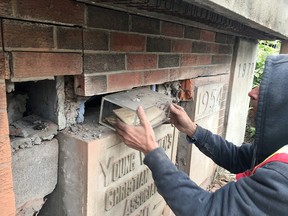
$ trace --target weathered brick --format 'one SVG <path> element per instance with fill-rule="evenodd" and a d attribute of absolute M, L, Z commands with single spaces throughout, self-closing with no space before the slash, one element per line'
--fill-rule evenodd
<path fill-rule="evenodd" d="M 108 46 L 109 36 L 108 32 L 96 30 L 89 29 L 85 29 L 83 33 L 84 49 L 87 50 L 108 50 Z"/>
<path fill-rule="evenodd" d="M 220 55 L 216 56 L 216 55 L 212 57 L 212 64 L 227 64 L 231 62 L 231 56 Z"/>
<path fill-rule="evenodd" d="M 2 41 L 3 43 L 2 32 L 3 34 L 2 22 L 3 22 L 1 18 L 0 21 L 0 33 L 1 31 L 0 38 L 0 48 L 1 52 L 3 49 L 3 44 Z M 0 4 L 0 11 L 1 9 L 1 2 Z M 0 12 L 1 14 L 1 10 Z"/>
<path fill-rule="evenodd" d="M 235 37 L 233 36 L 221 33 L 216 33 L 215 40 L 215 42 L 220 43 L 233 44 L 234 42 Z"/>
<path fill-rule="evenodd" d="M 232 54 L 233 50 L 233 49 L 232 45 L 219 45 L 219 53 L 222 54 Z"/>
<path fill-rule="evenodd" d="M 129 14 L 127 13 L 113 10 L 101 8 L 100 7 L 88 6 L 87 9 L 87 26 L 90 27 L 101 28 L 106 29 L 119 30 L 128 31 L 129 27 Z"/>
<path fill-rule="evenodd" d="M 106 75 L 95 76 L 91 76 L 87 77 L 79 75 L 74 77 L 74 82 L 75 92 L 77 95 L 86 96 L 90 96 L 102 94 L 106 92 L 107 92 L 107 79 Z"/>
<path fill-rule="evenodd" d="M 192 51 L 192 42 L 188 40 L 173 40 L 172 43 L 172 52 L 189 53 Z"/>
<path fill-rule="evenodd" d="M 54 47 L 53 36 L 53 25 L 40 24 L 36 23 L 26 22 L 11 20 L 3 19 L 3 34 L 4 44 L 5 50 L 33 49 L 42 50 L 50 50 Z"/>
<path fill-rule="evenodd" d="M 207 48 L 207 44 L 204 42 L 193 42 L 192 45 L 192 52 L 195 53 L 208 53 L 209 51 Z"/>
<path fill-rule="evenodd" d="M 131 52 L 144 51 L 145 49 L 145 45 L 146 39 L 145 41 L 145 36 L 133 34 L 129 34 L 112 32 L 110 35 L 110 50 L 115 51 L 124 51 Z"/>
<path fill-rule="evenodd" d="M 185 38 L 194 39 L 200 39 L 200 34 L 201 30 L 198 28 L 196 28 L 187 26 L 185 27 L 184 36 Z"/>
<path fill-rule="evenodd" d="M 158 84 L 166 82 L 170 81 L 169 80 L 169 70 L 156 70 L 152 71 L 145 71 L 144 74 L 144 83 L 145 85 Z"/>
<path fill-rule="evenodd" d="M 184 35 L 184 29 L 183 25 L 178 24 L 174 23 L 167 22 L 163 21 L 162 23 L 161 34 L 166 36 L 177 37 L 182 38 Z"/>
<path fill-rule="evenodd" d="M 170 81 L 181 80 L 186 79 L 190 79 L 194 77 L 197 77 L 198 74 L 194 72 L 194 68 L 189 67 L 186 67 L 182 68 L 178 68 L 170 69 L 169 72 Z"/>
<path fill-rule="evenodd" d="M 207 65 L 211 64 L 212 58 L 212 56 L 210 55 L 198 55 L 197 58 L 197 65 Z"/>
<path fill-rule="evenodd" d="M 186 54 L 181 56 L 181 61 L 180 66 L 193 66 L 197 65 L 197 55 L 191 54 Z"/>
<path fill-rule="evenodd" d="M 179 55 L 159 55 L 158 63 L 158 67 L 160 68 L 177 67 L 179 66 Z"/>
<path fill-rule="evenodd" d="M 219 51 L 219 44 L 209 43 L 211 44 L 206 44 L 208 54 L 209 53 L 218 53 Z"/>
<path fill-rule="evenodd" d="M 0 79 L 0 110 L 5 110 L 7 109 L 6 96 L 6 88 L 5 81 L 4 79 Z"/>
<path fill-rule="evenodd" d="M 8 53 L 0 52 L 0 79 L 8 79 L 10 78 L 9 63 L 9 58 Z"/>
<path fill-rule="evenodd" d="M 131 15 L 131 21 L 132 25 L 131 30 L 133 32 L 143 33 L 152 34 L 160 34 L 160 20 L 155 19 L 141 16 L 133 15 Z"/>
<path fill-rule="evenodd" d="M 100 72 L 104 72 L 115 71 L 124 70 L 125 68 L 125 55 L 123 54 L 85 54 L 84 57 L 84 73 L 87 74 L 95 73 Z"/>
<path fill-rule="evenodd" d="M 215 41 L 215 32 L 213 32 L 206 30 L 201 30 L 200 36 L 200 40 L 207 41 L 211 41 L 211 42 Z"/>
<path fill-rule="evenodd" d="M 1 0 L 0 7 L 0 16 L 3 17 L 13 17 L 12 5 L 12 1 L 10 0 Z"/>
<path fill-rule="evenodd" d="M 157 55 L 155 54 L 128 54 L 127 57 L 127 69 L 130 70 L 151 69 L 156 68 L 157 68 Z"/>
<path fill-rule="evenodd" d="M 3 135 L 7 136 L 9 135 L 8 124 L 7 108 L 5 107 L 4 109 L 0 109 L 0 136 L 5 136 Z M 0 100 L 5 100 L 6 102 L 6 97 Z M 1 104 L 5 104 L 5 102 L 1 102 Z"/>
<path fill-rule="evenodd" d="M 147 40 L 147 52 L 170 52 L 171 50 L 171 41 L 170 39 L 160 38 L 148 37 Z"/>
<path fill-rule="evenodd" d="M 17 10 L 18 12 L 17 17 L 22 17 L 28 19 L 40 21 L 71 24 L 84 25 L 84 19 L 85 5 L 81 3 L 77 3 L 76 1 L 66 0 L 52 0 L 48 1 L 44 0 L 36 0 L 38 1 L 31 0 L 27 0 L 23 1 L 21 0 L 17 0 Z"/>
<path fill-rule="evenodd" d="M 12 168 L 11 162 L 3 164 L 0 164 L 0 209 L 1 215 L 9 216 L 13 216 L 16 215 L 15 212 L 15 204 L 13 188 L 12 170 L 11 166 Z M 1 157 L 3 155 L 0 155 L 0 159 Z"/>
<path fill-rule="evenodd" d="M 60 49 L 67 49 L 78 50 L 82 50 L 82 30 L 78 28 L 61 27 L 57 27 L 57 48 Z"/>
<path fill-rule="evenodd" d="M 11 155 L 10 140 L 8 134 L 6 135 L 1 135 L 5 132 L 1 132 L 0 135 L 0 160 L 0 164 L 9 162 L 10 160 L 11 162 Z M 5 120 L 0 119 L 0 128 L 3 129 L 2 127 L 3 121 L 5 121 L 4 123 L 6 123 L 5 126 L 7 128 L 4 128 L 7 132 L 8 128 L 8 122 L 5 122 L 8 121 L 7 118 Z M 1 114 L 1 118 L 3 115 L 4 114 Z M 7 111 L 6 114 L 5 112 L 6 116 L 7 116 Z"/>
<path fill-rule="evenodd" d="M 143 74 L 142 72 L 133 72 L 131 73 L 126 73 L 112 74 L 108 74 L 108 92 L 111 92 L 123 90 L 130 89 L 137 86 L 142 86 Z"/>
<path fill-rule="evenodd" d="M 50 76 L 69 75 L 82 74 L 82 58 L 81 54 L 75 53 L 44 53 L 22 52 L 12 52 L 13 62 L 13 79 L 24 79 L 33 80 L 34 77 L 45 77 Z"/>

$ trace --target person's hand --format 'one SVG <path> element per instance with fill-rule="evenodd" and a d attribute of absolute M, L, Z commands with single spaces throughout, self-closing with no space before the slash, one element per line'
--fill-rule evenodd
<path fill-rule="evenodd" d="M 114 126 L 118 134 L 123 142 L 128 146 L 134 149 L 138 150 L 142 152 L 146 155 L 150 152 L 159 147 L 156 141 L 154 132 L 152 127 L 150 123 L 147 119 L 144 110 L 140 105 L 137 110 L 137 114 L 140 121 L 140 125 L 134 126 L 129 125 L 125 123 L 118 119 L 117 119 L 116 123 Z"/>
<path fill-rule="evenodd" d="M 193 122 L 182 107 L 176 104 L 170 104 L 170 119 L 169 123 L 173 124 L 178 130 L 186 134 L 191 137 L 193 136 L 196 130 L 197 125 Z"/>

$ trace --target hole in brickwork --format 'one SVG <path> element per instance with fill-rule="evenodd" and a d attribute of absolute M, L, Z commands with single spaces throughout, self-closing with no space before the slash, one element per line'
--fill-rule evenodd
<path fill-rule="evenodd" d="M 51 141 L 57 133 L 58 129 L 58 106 L 57 108 L 58 100 L 56 86 L 56 80 L 42 80 L 44 81 L 14 83 L 9 85 L 14 88 L 9 89 L 7 95 L 7 105 L 9 125 L 10 140 L 12 151 L 13 153 L 21 149 L 33 147 L 35 145 L 40 145 L 44 141 Z"/>

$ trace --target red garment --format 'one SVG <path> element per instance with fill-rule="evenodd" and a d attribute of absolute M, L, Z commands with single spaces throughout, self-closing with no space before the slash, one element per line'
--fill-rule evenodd
<path fill-rule="evenodd" d="M 258 168 L 263 166 L 268 163 L 273 162 L 280 162 L 287 163 L 288 165 L 288 145 L 287 145 L 283 147 L 275 153 L 269 157 L 261 163 L 257 165 L 257 166 L 252 169 L 254 170 L 248 170 L 242 173 L 240 173 L 236 174 L 236 180 L 238 180 L 244 177 L 247 177 L 255 173 Z"/>

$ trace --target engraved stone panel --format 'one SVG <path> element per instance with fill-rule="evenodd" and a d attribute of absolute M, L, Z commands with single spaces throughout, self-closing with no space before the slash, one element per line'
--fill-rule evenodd
<path fill-rule="evenodd" d="M 219 118 L 219 112 L 221 104 L 223 89 L 223 83 L 217 83 L 213 84 L 205 85 L 196 87 L 196 91 L 194 121 L 199 125 L 209 130 L 214 133 L 217 133 Z M 204 188 L 210 183 L 211 175 L 212 177 L 215 169 L 214 162 L 199 151 L 197 147 L 193 144 L 191 154 L 190 169 L 189 174 L 192 180 L 194 180 L 196 183 Z"/>
<path fill-rule="evenodd" d="M 92 139 L 88 138 L 84 139 L 80 138 L 67 132 L 61 132 L 59 136 L 60 150 L 60 162 L 61 170 L 59 175 L 58 194 L 58 200 L 61 200 L 59 215 L 96 216 L 125 216 L 130 215 L 157 216 L 161 215 L 166 204 L 164 200 L 158 193 L 152 177 L 151 171 L 143 163 L 144 155 L 140 152 L 127 147 L 119 138 L 115 133 L 105 128 L 100 139 Z M 178 137 L 178 132 L 170 125 L 162 125 L 154 129 L 157 141 L 165 150 L 170 159 L 175 162 Z"/>
<path fill-rule="evenodd" d="M 252 87 L 253 78 L 253 74 L 255 66 L 257 53 L 257 41 L 244 39 L 240 39 L 238 43 L 238 48 L 235 53 L 236 57 L 232 64 L 232 75 L 231 73 L 232 82 L 230 83 L 228 99 L 229 107 L 227 124 L 226 139 L 232 142 L 237 145 L 239 145 L 243 142 L 245 133 L 246 125 L 246 121 L 248 113 L 249 101 L 248 93 Z"/>

